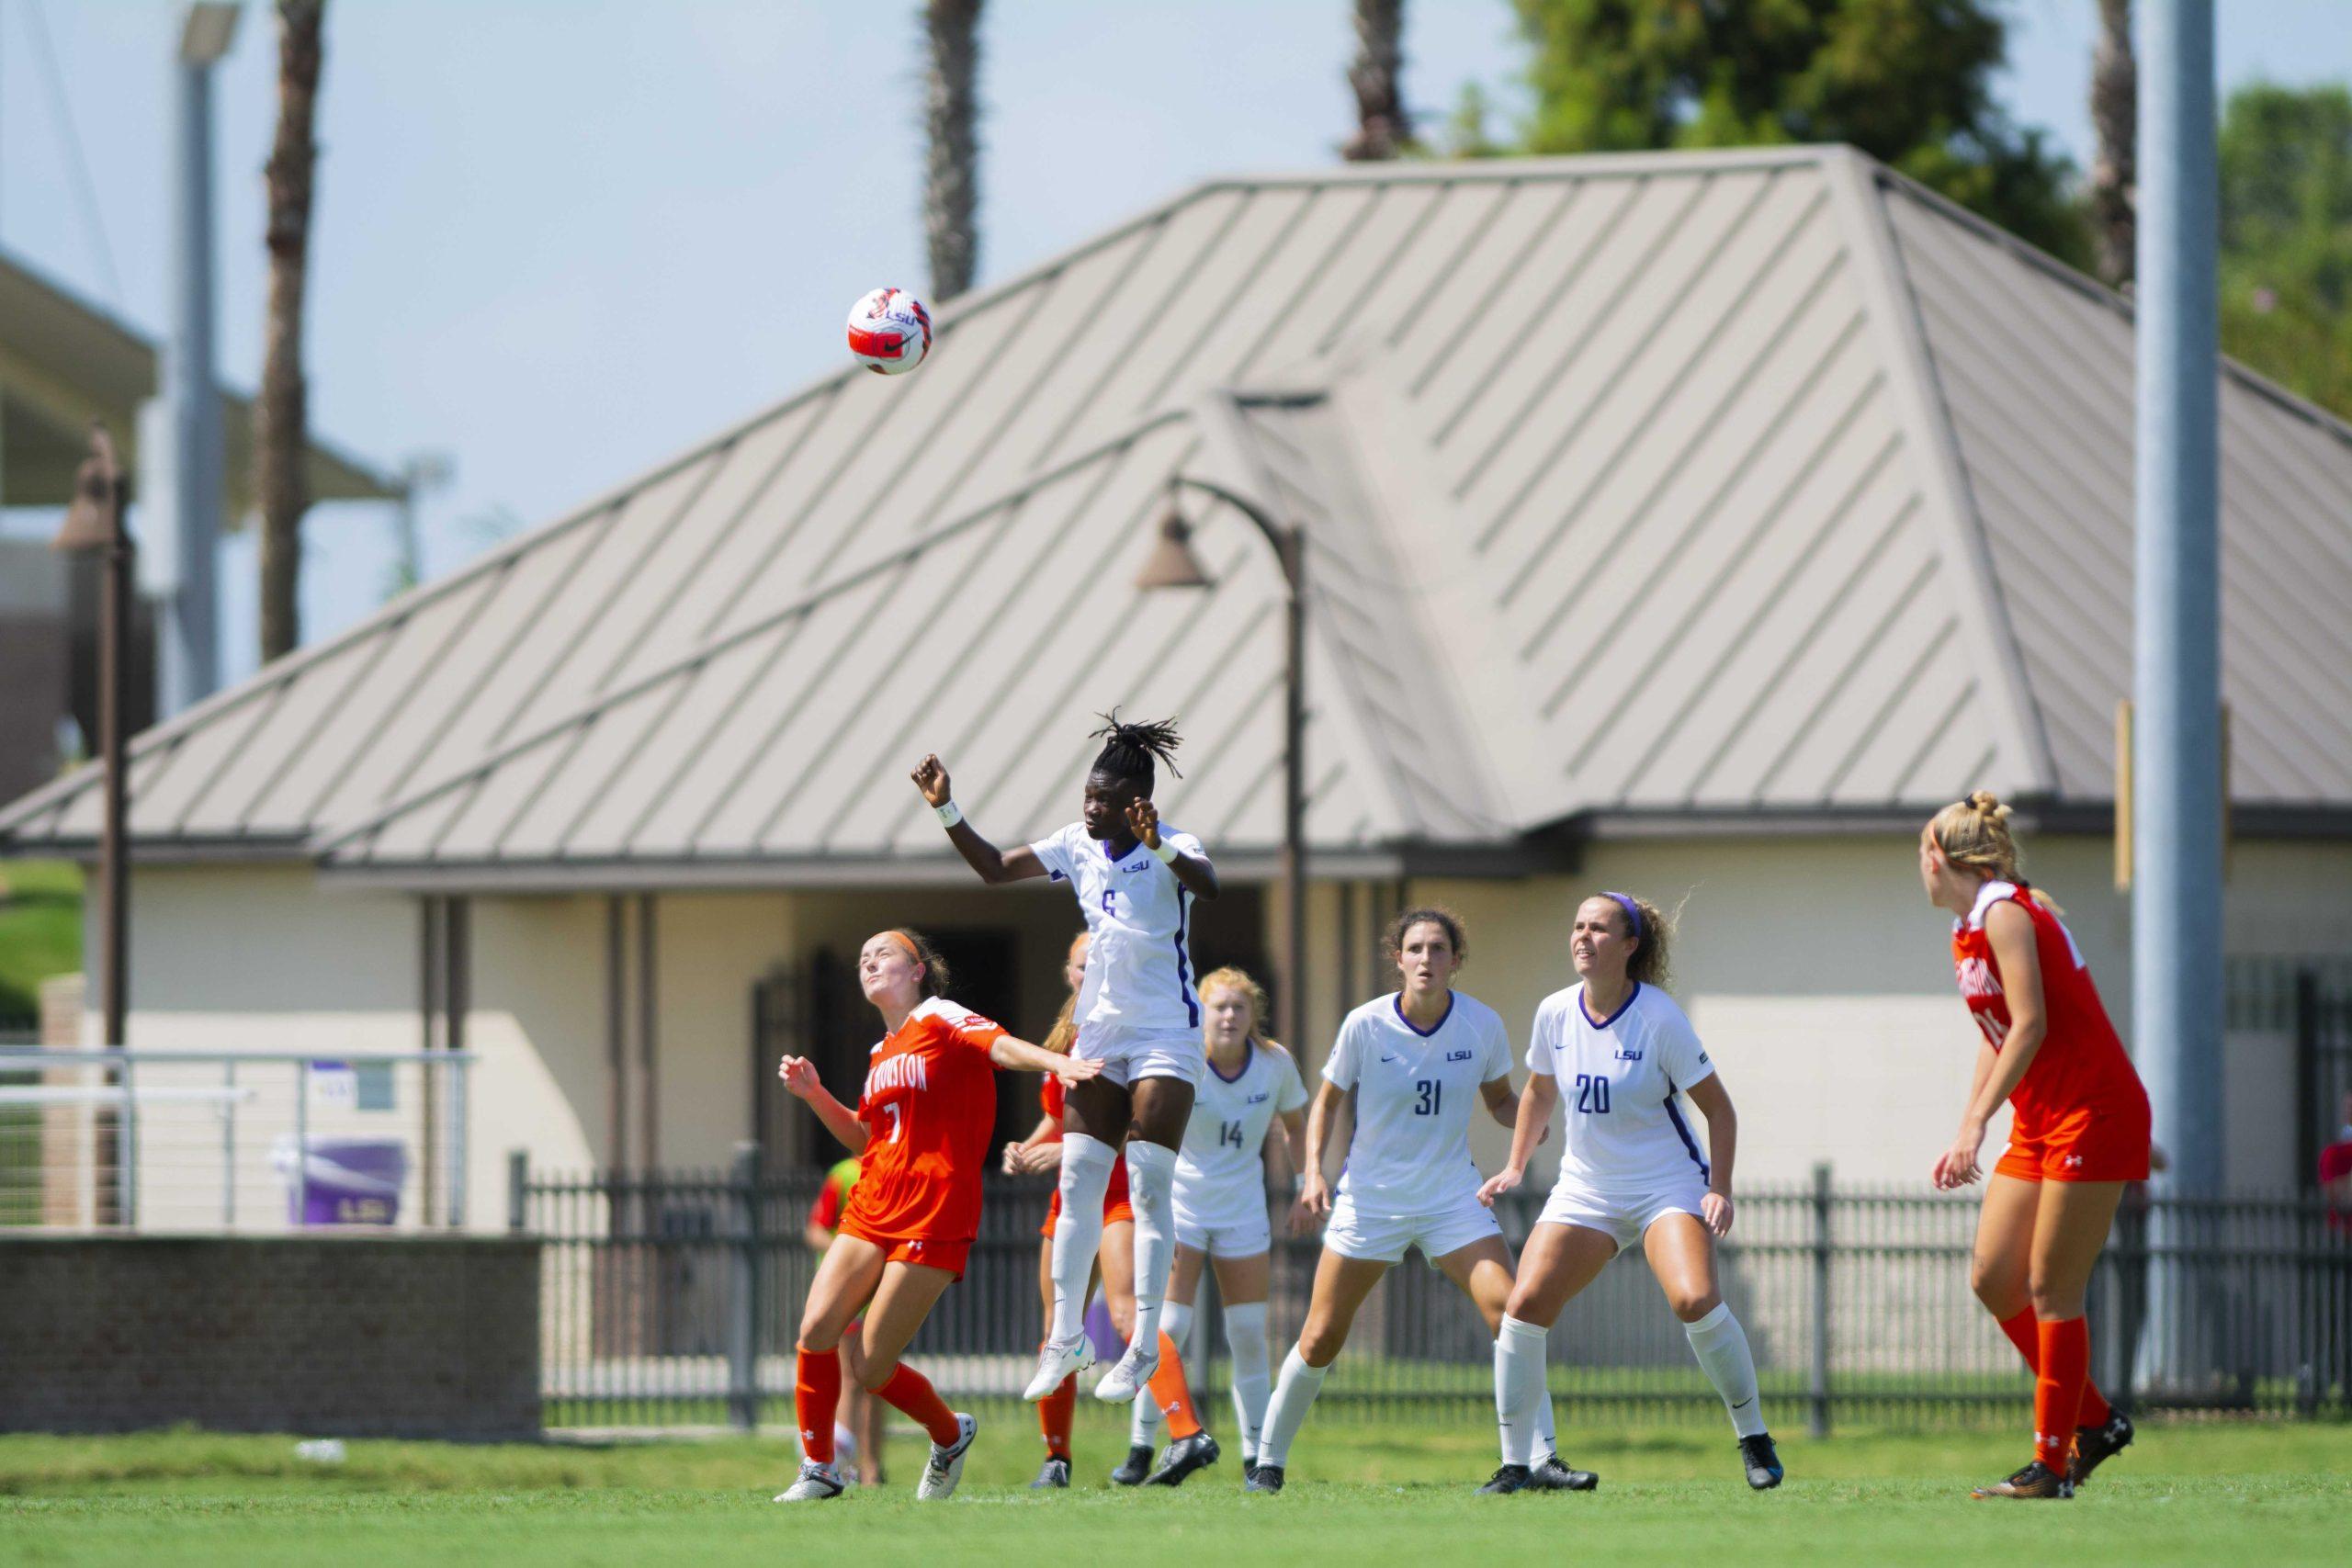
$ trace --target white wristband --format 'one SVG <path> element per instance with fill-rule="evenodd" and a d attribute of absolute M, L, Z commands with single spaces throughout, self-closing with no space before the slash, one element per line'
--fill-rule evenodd
<path fill-rule="evenodd" d="M 1179 857 L 1179 852 L 1170 843 L 1163 840 L 1160 843 L 1153 848 L 1152 852 L 1162 863 L 1172 864 Z"/>
<path fill-rule="evenodd" d="M 963 815 L 956 802 L 952 799 L 933 809 L 943 829 L 951 829 L 963 820 Z"/>

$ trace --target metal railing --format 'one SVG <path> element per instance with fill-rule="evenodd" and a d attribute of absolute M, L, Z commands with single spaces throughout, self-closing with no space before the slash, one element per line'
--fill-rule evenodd
<path fill-rule="evenodd" d="M 729 1170 L 554 1177 L 510 1164 L 510 1223 L 542 1238 L 544 1414 L 549 1426 L 752 1425 L 789 1416 L 794 1334 L 817 1258 L 801 1238 L 820 1174 L 763 1174 L 747 1149 Z M 1746 1191 L 1722 1263 L 1725 1293 L 1747 1329 L 1774 1421 L 1826 1432 L 1837 1419 L 1905 1425 L 2018 1417 L 2030 1398 L 2031 1378 L 1967 1283 L 1977 1205 L 1972 1198 L 1835 1188 L 1825 1167 L 1811 1186 Z M 2120 1405 L 2340 1416 L 2352 1413 L 2352 1239 L 2313 1199 L 2264 1197 L 2133 1205 L 2120 1215 L 2091 1292 L 2095 1377 Z M 965 1279 L 944 1296 L 909 1352 L 954 1400 L 1015 1401 L 1041 1332 L 1036 1250 L 1050 1188 L 1042 1179 L 992 1179 Z M 1385 1416 L 1406 1407 L 1471 1418 L 1490 1409 L 1491 1344 L 1472 1305 L 1437 1273 L 1408 1258 L 1368 1301 L 1321 1399 L 1332 1415 Z M 1564 1412 L 1642 1421 L 1720 1412 L 1636 1248 L 1572 1303 L 1551 1335 L 1552 1388 Z M 1271 1327 L 1276 1359 L 1299 1331 L 1320 1239 L 1278 1237 L 1273 1249 Z M 1228 1378 L 1213 1278 L 1204 1278 L 1186 1365 L 1204 1400 Z M 2194 1325 L 2193 1356 L 2157 1356 L 2147 1343 L 2152 1292 L 2178 1292 L 2177 1320 Z M 1542 1194 L 1512 1194 L 1498 1211 L 1515 1249 L 1541 1208 Z M 2150 1215 L 2167 1207 L 2174 1241 L 2152 1247 Z M 2172 1381 L 2153 1384 L 2142 1369 L 2172 1367 Z"/>
<path fill-rule="evenodd" d="M 328 1224 L 462 1226 L 467 1211 L 469 1053 L 95 1050 L 0 1046 L 0 1228 L 252 1231 Z"/>

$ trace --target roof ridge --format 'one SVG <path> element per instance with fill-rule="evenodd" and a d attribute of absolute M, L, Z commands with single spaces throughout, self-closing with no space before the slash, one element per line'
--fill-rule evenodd
<path fill-rule="evenodd" d="M 1186 410 L 1165 410 L 1049 469 L 1033 475 L 897 549 L 890 550 L 718 638 L 699 646 L 622 685 L 608 689 L 463 767 L 409 792 L 345 828 L 311 836 L 310 848 L 314 856 L 329 856 L 342 846 L 499 769 L 508 762 L 628 702 L 811 611 L 882 572 L 914 560 L 956 535 L 1108 455 L 1129 446 L 1159 428 L 1192 417 Z"/>
<path fill-rule="evenodd" d="M 1825 169 L 1855 260 L 1866 313 L 1877 325 L 1888 355 L 1902 371 L 1889 378 L 1905 443 L 1917 445 L 1921 493 L 1939 536 L 1934 555 L 1960 578 L 1962 622 L 1984 675 L 1984 688 L 2006 745 L 2023 774 L 2007 787 L 2055 795 L 2060 784 L 2044 716 L 2027 675 L 2018 634 L 2007 609 L 1945 399 L 1939 368 L 1926 341 L 1917 297 L 1891 235 L 1878 176 L 1885 167 L 1858 150 L 1845 149 Z"/>

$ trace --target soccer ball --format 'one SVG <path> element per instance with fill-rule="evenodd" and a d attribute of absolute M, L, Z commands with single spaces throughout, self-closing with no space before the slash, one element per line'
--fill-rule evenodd
<path fill-rule="evenodd" d="M 879 374 L 899 375 L 913 370 L 926 358 L 932 341 L 931 321 L 926 308 L 911 293 L 886 286 L 867 293 L 853 308 L 848 317 L 847 338 L 852 354 L 867 368 Z"/>

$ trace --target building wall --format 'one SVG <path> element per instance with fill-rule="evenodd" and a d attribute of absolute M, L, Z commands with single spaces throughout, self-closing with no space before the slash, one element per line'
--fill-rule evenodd
<path fill-rule="evenodd" d="M 530 1439 L 539 1435 L 539 1250 L 533 1242 L 435 1237 L 297 1239 L 14 1236 L 0 1244 L 0 1431 L 120 1432 L 192 1424 L 212 1430 L 472 1439 Z"/>

